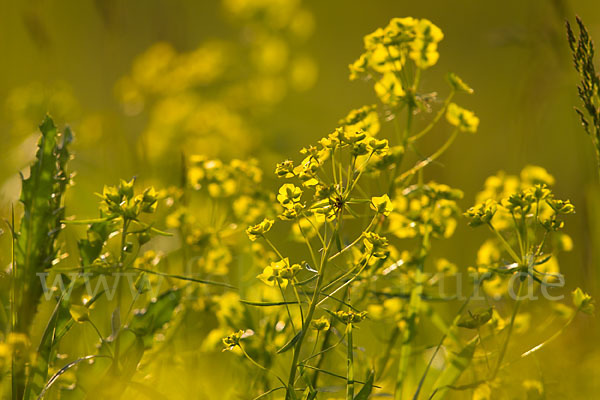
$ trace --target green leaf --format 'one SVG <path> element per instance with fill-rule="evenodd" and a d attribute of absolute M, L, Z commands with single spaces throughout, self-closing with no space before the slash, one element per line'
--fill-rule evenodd
<path fill-rule="evenodd" d="M 368 375 L 366 382 L 358 393 L 354 398 L 354 400 L 367 400 L 372 392 L 375 375 L 374 370 L 371 370 Z"/>
<path fill-rule="evenodd" d="M 66 324 L 71 318 L 68 301 L 61 297 L 56 305 L 50 318 L 47 324 L 37 349 L 35 360 L 32 362 L 24 392 L 23 399 L 27 400 L 36 398 L 42 391 L 47 379 L 49 365 L 54 358 L 54 350 L 59 339 L 56 336 L 56 331 Z"/>
<path fill-rule="evenodd" d="M 299 339 L 302 333 L 302 330 L 299 330 L 295 336 L 288 342 L 282 347 L 277 351 L 277 354 L 280 354 L 285 352 L 291 349 Z"/>
<path fill-rule="evenodd" d="M 452 385 L 453 387 L 462 374 L 471 363 L 478 342 L 478 338 L 477 336 L 470 341 L 465 346 L 458 354 L 450 355 L 449 364 L 438 378 L 434 386 L 436 395 L 436 400 L 439 400 L 444 398 Z"/>
<path fill-rule="evenodd" d="M 172 289 L 165 292 L 158 297 L 155 302 L 150 302 L 144 311 L 134 315 L 128 327 L 130 330 L 143 339 L 146 348 L 152 347 L 153 337 L 155 333 L 171 320 L 173 314 L 175 309 L 179 304 L 181 299 L 181 289 Z"/>
<path fill-rule="evenodd" d="M 96 359 L 91 364 L 83 363 L 79 366 L 76 375 L 77 386 L 61 393 L 61 398 L 72 399 L 85 399 L 93 393 L 93 398 L 112 399 L 120 398 L 126 387 L 132 384 L 131 380 L 136 371 L 145 351 L 152 346 L 155 333 L 171 320 L 175 309 L 180 304 L 181 296 L 181 289 L 171 289 L 161 294 L 155 301 L 148 303 L 143 312 L 136 313 L 127 327 L 119 330 L 111 341 L 104 341 L 101 345 Z M 119 359 L 113 359 L 117 347 L 119 351 Z"/>
<path fill-rule="evenodd" d="M 492 318 L 493 309 L 491 306 L 490 308 L 473 313 L 469 312 L 468 315 L 463 315 L 456 324 L 458 326 L 463 328 L 472 329 L 477 329 L 486 323 Z"/>
<path fill-rule="evenodd" d="M 240 299 L 239 301 L 244 304 L 254 306 L 263 307 L 278 306 L 294 304 L 298 304 L 298 302 L 296 301 L 290 301 L 270 302 L 257 302 Z"/>
<path fill-rule="evenodd" d="M 47 115 L 40 126 L 41 136 L 38 145 L 35 162 L 31 165 L 28 178 L 22 177 L 22 187 L 20 199 L 24 207 L 24 214 L 20 223 L 20 230 L 16 234 L 15 252 L 16 272 L 16 286 L 19 290 L 16 297 L 17 319 L 16 330 L 25 333 L 32 322 L 42 291 L 37 274 L 51 268 L 57 255 L 56 239 L 62 227 L 61 221 L 64 215 L 63 203 L 62 199 L 69 179 L 66 170 L 66 164 L 69 157 L 67 146 L 73 138 L 69 130 L 63 136 L 62 143 L 59 143 L 59 135 L 51 118 Z"/>
<path fill-rule="evenodd" d="M 147 269 L 141 268 L 134 268 L 136 267 L 130 269 L 144 272 L 155 275 L 180 280 L 193 282 L 198 283 L 211 285 L 225 287 L 231 289 L 238 289 L 233 286 L 223 282 L 219 282 L 194 278 L 180 275 L 164 273 Z"/>
<path fill-rule="evenodd" d="M 87 231 L 87 238 L 78 240 L 78 247 L 82 265 L 87 266 L 91 265 L 100 255 L 104 246 L 110 235 L 113 232 L 117 229 L 115 226 L 115 220 L 110 220 L 102 219 L 91 223 Z"/>
<path fill-rule="evenodd" d="M 85 361 L 90 360 L 97 357 L 106 357 L 104 356 L 91 355 L 79 358 L 69 363 L 63 367 L 52 376 L 48 381 L 42 390 L 36 400 L 41 400 L 44 396 L 47 391 L 56 381 L 59 377 L 70 369 L 75 366 L 81 362 Z"/>
<path fill-rule="evenodd" d="M 144 340 L 129 329 L 122 329 L 112 341 L 104 341 L 100 347 L 99 351 L 92 363 L 81 363 L 76 372 L 76 387 L 62 393 L 60 398 L 75 399 L 97 398 L 102 399 L 119 399 L 135 372 L 144 352 Z M 112 359 L 117 347 L 119 348 L 119 360 Z"/>

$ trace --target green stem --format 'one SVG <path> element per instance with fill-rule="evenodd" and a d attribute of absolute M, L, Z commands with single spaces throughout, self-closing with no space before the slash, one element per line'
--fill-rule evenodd
<path fill-rule="evenodd" d="M 289 282 L 292 284 L 293 291 L 295 295 L 297 301 L 302 323 L 302 329 L 304 330 L 308 327 L 304 326 L 305 322 L 303 313 L 302 304 L 296 287 L 294 282 L 293 281 Z"/>
<path fill-rule="evenodd" d="M 389 339 L 388 338 L 386 349 L 384 354 L 380 362 L 379 373 L 378 378 L 382 378 L 384 376 L 391 354 L 391 352 L 395 344 L 400 333 L 400 329 L 399 329 L 397 324 L 395 324 Z"/>
<path fill-rule="evenodd" d="M 518 296 L 516 300 L 508 329 L 506 338 L 503 344 L 498 360 L 491 379 L 489 380 L 491 381 L 495 379 L 500 369 L 503 360 L 505 356 L 512 333 L 516 317 L 518 314 L 519 307 L 521 302 L 521 292 L 524 286 L 522 282 L 519 279 L 519 285 Z"/>
<path fill-rule="evenodd" d="M 294 334 L 296 334 L 296 329 L 294 325 L 290 310 L 284 294 L 284 292 L 279 282 L 277 282 L 277 286 L 278 286 L 287 312 Z M 299 304 L 299 306 L 301 306 L 299 298 L 297 300 Z M 303 325 L 304 327 L 304 322 Z"/>
<path fill-rule="evenodd" d="M 565 330 L 574 320 L 577 314 L 576 310 L 570 318 L 561 329 L 556 332 L 548 339 L 529 350 L 520 355 L 520 359 L 524 358 L 536 352 L 560 336 Z"/>
<path fill-rule="evenodd" d="M 316 354 L 311 356 L 310 359 L 318 354 L 319 358 L 316 364 L 316 368 L 320 368 L 324 362 L 327 351 L 331 349 L 328 345 L 332 334 L 333 326 L 336 320 L 333 316 L 330 319 L 330 328 L 325 332 L 320 351 Z M 317 385 L 319 374 L 319 369 L 317 369 L 314 374 L 312 378 L 312 384 L 315 388 Z M 341 311 L 344 305 L 340 303 L 338 306 L 337 311 Z M 348 291 L 347 287 L 344 293 L 343 298 L 347 295 Z M 334 348 L 338 345 L 334 345 L 333 348 Z"/>
<path fill-rule="evenodd" d="M 333 260 L 350 249 L 355 245 L 363 238 L 363 234 L 361 232 L 361 235 L 357 237 L 354 241 L 336 253 L 329 257 L 328 261 L 332 261 Z M 369 232 L 374 223 L 376 222 L 378 214 L 376 214 L 373 218 L 369 224 L 363 231 L 364 232 Z"/>
<path fill-rule="evenodd" d="M 498 232 L 494 226 L 493 226 L 491 222 L 488 222 L 488 225 L 491 230 L 496 236 L 499 240 L 505 249 L 511 256 L 514 259 L 512 260 L 518 264 L 521 264 L 521 260 L 520 258 L 504 238 L 499 231 Z"/>
<path fill-rule="evenodd" d="M 402 174 L 397 180 L 401 181 L 417 172 L 434 161 L 442 155 L 451 145 L 454 141 L 459 131 L 457 128 L 452 133 L 448 140 L 434 153 L 430 156 L 423 160 L 417 163 L 414 167 L 407 171 Z"/>
<path fill-rule="evenodd" d="M 353 344 L 352 327 L 352 323 L 347 324 L 347 394 L 346 396 L 347 400 L 354 400 L 354 379 L 353 356 Z"/>
<path fill-rule="evenodd" d="M 345 197 L 349 196 L 356 185 L 357 183 L 360 179 L 362 175 L 374 153 L 373 151 L 372 151 L 367 158 L 367 159 L 361 166 L 358 171 L 358 174 L 355 180 L 354 178 L 352 182 L 349 186 L 348 184 L 348 189 L 345 191 L 344 196 Z"/>
<path fill-rule="evenodd" d="M 327 264 L 329 251 L 337 232 L 333 232 L 327 245 L 323 250 L 319 271 L 319 274 L 316 285 L 303 326 L 309 326 L 314 315 L 325 276 L 325 271 Z M 286 400 L 290 400 L 295 397 L 293 393 L 300 354 L 304 340 L 308 331 L 306 328 L 300 331 L 298 339 L 294 348 L 294 352 L 290 370 L 286 393 Z M 341 212 L 338 218 L 342 217 Z"/>
<path fill-rule="evenodd" d="M 444 114 L 448 106 L 456 93 L 453 89 L 446 99 L 442 107 L 435 116 L 433 120 L 422 130 L 414 135 L 409 137 L 407 140 L 410 143 L 412 143 L 423 137 L 425 135 L 433 128 Z"/>
<path fill-rule="evenodd" d="M 299 229 L 304 239 L 306 245 L 308 249 L 311 256 L 311 260 L 312 260 L 314 266 L 316 266 L 317 262 L 317 260 L 313 249 L 309 239 L 302 228 L 302 227 L 298 218 L 296 221 Z"/>
<path fill-rule="evenodd" d="M 284 258 L 283 256 L 270 240 L 265 236 L 263 234 L 263 237 L 266 242 L 277 255 L 282 261 Z"/>
<path fill-rule="evenodd" d="M 127 218 L 123 218 L 120 252 L 118 269 L 121 271 L 124 269 L 125 255 L 125 249 L 127 234 L 127 230 L 130 222 Z M 119 275 L 117 275 L 117 307 L 113 312 L 119 313 L 119 317 L 121 312 L 122 300 L 122 287 Z M 116 373 L 119 369 L 120 341 L 116 336 L 115 339 L 115 347 L 113 363 L 113 367 Z M 118 332 L 120 332 L 121 327 L 119 325 Z"/>

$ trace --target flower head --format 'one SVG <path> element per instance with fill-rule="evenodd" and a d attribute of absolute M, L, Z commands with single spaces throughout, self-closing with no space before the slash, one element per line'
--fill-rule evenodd
<path fill-rule="evenodd" d="M 377 197 L 372 197 L 370 206 L 372 210 L 385 216 L 389 216 L 389 215 L 393 210 L 393 206 L 391 201 L 388 195 L 384 194 L 383 196 Z"/>
<path fill-rule="evenodd" d="M 479 118 L 475 116 L 473 112 L 465 109 L 459 106 L 454 103 L 449 103 L 446 113 L 446 118 L 450 124 L 459 128 L 459 130 L 466 132 L 475 133 L 477 130 L 479 123 Z"/>
<path fill-rule="evenodd" d="M 270 230 L 274 222 L 273 220 L 266 218 L 263 221 L 256 225 L 251 226 L 247 228 L 246 232 L 251 241 L 255 241 L 259 238 L 264 236 L 264 234 Z"/>

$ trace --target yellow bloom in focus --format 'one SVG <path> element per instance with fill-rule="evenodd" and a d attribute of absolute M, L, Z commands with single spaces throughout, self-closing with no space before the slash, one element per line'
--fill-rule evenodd
<path fill-rule="evenodd" d="M 240 345 L 240 342 L 243 337 L 244 333 L 243 329 L 238 331 L 233 333 L 223 338 L 222 341 L 225 346 L 226 347 L 222 350 L 225 351 L 229 351 L 236 347 Z"/>
<path fill-rule="evenodd" d="M 286 208 L 293 208 L 294 204 L 299 202 L 302 194 L 302 189 L 292 184 L 283 184 L 279 190 L 279 194 L 277 195 L 277 199 L 282 206 Z"/>
<path fill-rule="evenodd" d="M 273 220 L 266 218 L 263 221 L 256 225 L 251 226 L 247 228 L 246 232 L 251 241 L 254 241 L 261 237 L 270 230 L 274 222 Z"/>
<path fill-rule="evenodd" d="M 276 282 L 282 289 L 286 288 L 289 282 L 300 268 L 297 264 L 290 266 L 288 257 L 276 262 L 272 262 L 269 266 L 265 267 L 262 273 L 256 277 L 269 286 L 275 286 Z"/>
<path fill-rule="evenodd" d="M 461 131 L 475 133 L 477 130 L 479 123 L 479 118 L 475 116 L 473 112 L 465 109 L 459 106 L 454 103 L 450 103 L 447 108 L 446 117 L 449 123 L 454 126 L 458 127 Z"/>
<path fill-rule="evenodd" d="M 371 201 L 370 208 L 379 213 L 383 214 L 384 216 L 388 216 L 393 210 L 393 206 L 391 201 L 388 195 L 384 194 L 383 196 L 377 197 L 372 197 Z"/>
<path fill-rule="evenodd" d="M 367 232 L 364 235 L 363 245 L 364 244 L 367 253 L 374 258 L 382 259 L 386 258 L 389 254 L 388 247 L 388 242 L 386 238 L 375 233 L 371 232 Z"/>

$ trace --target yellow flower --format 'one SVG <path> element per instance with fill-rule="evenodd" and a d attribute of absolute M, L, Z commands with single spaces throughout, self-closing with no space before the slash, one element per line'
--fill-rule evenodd
<path fill-rule="evenodd" d="M 367 312 L 365 311 L 359 313 L 349 310 L 351 311 L 339 311 L 334 314 L 343 322 L 347 324 L 354 324 L 358 323 L 362 321 L 366 318 Z"/>
<path fill-rule="evenodd" d="M 312 321 L 311 324 L 312 328 L 318 331 L 326 331 L 330 328 L 330 324 L 328 319 L 324 317 L 320 318 Z"/>
<path fill-rule="evenodd" d="M 370 106 L 364 106 L 358 109 L 350 111 L 350 113 L 343 119 L 339 121 L 339 124 L 344 127 L 345 133 L 349 135 L 355 134 L 359 132 L 366 132 L 369 136 L 374 136 L 380 131 L 380 123 L 375 104 Z"/>
<path fill-rule="evenodd" d="M 475 116 L 473 112 L 465 109 L 459 106 L 454 103 L 450 103 L 447 108 L 446 117 L 449 123 L 454 126 L 458 127 L 461 131 L 475 133 L 477 130 L 479 123 L 479 118 Z"/>
<path fill-rule="evenodd" d="M 442 40 L 444 36 L 441 29 L 426 19 L 422 19 L 414 26 L 415 37 L 414 41 L 410 44 L 411 50 L 409 54 L 410 58 L 414 61 L 417 67 L 423 69 L 427 68 L 435 64 L 439 58 L 439 54 L 437 51 L 437 44 Z"/>
<path fill-rule="evenodd" d="M 490 223 L 493 217 L 497 210 L 497 203 L 491 199 L 472 207 L 463 214 L 470 219 L 469 225 L 475 227 L 484 224 Z"/>
<path fill-rule="evenodd" d="M 384 215 L 384 216 L 388 216 L 393 210 L 393 206 L 391 201 L 388 195 L 384 194 L 383 196 L 377 197 L 372 197 L 370 207 L 375 211 Z"/>
<path fill-rule="evenodd" d="M 386 238 L 372 232 L 368 232 L 364 234 L 365 239 L 363 241 L 366 251 L 373 257 L 382 259 L 387 257 L 389 253 L 387 250 L 388 242 Z"/>
<path fill-rule="evenodd" d="M 275 282 L 282 288 L 286 288 L 290 279 L 288 274 L 285 272 L 289 268 L 293 268 L 289 266 L 289 258 L 285 258 L 277 262 L 272 262 L 269 266 L 265 267 L 262 273 L 256 277 L 261 280 L 269 286 L 275 286 Z"/>
<path fill-rule="evenodd" d="M 277 199 L 282 206 L 289 209 L 294 207 L 294 204 L 299 203 L 302 193 L 302 189 L 292 184 L 283 184 L 279 190 L 279 194 L 277 195 Z"/>
<path fill-rule="evenodd" d="M 251 241 L 254 241 L 261 237 L 270 230 L 274 222 L 274 221 L 267 218 L 266 217 L 263 221 L 256 225 L 251 226 L 247 228 L 246 232 Z"/>
<path fill-rule="evenodd" d="M 377 95 L 381 100 L 383 104 L 393 105 L 397 103 L 401 97 L 405 95 L 405 92 L 403 88 L 401 83 L 393 72 L 385 72 L 382 76 L 375 84 L 374 88 Z"/>
<path fill-rule="evenodd" d="M 543 184 L 551 186 L 555 183 L 555 179 L 545 168 L 538 166 L 528 165 L 521 170 L 520 176 L 522 181 L 532 185 L 537 184 Z"/>
<path fill-rule="evenodd" d="M 593 301 L 590 295 L 584 292 L 580 288 L 576 288 L 572 293 L 573 303 L 575 305 L 576 309 L 588 314 L 592 314 L 594 311 L 594 306 Z"/>
<path fill-rule="evenodd" d="M 353 63 L 349 65 L 350 75 L 350 80 L 355 80 L 359 78 L 361 76 L 366 73 L 366 68 L 368 60 L 367 61 L 367 56 L 366 54 L 362 54 L 358 60 L 357 60 Z"/>
<path fill-rule="evenodd" d="M 233 333 L 223 338 L 222 341 L 225 346 L 226 347 L 222 350 L 225 351 L 229 351 L 236 347 L 240 345 L 240 342 L 244 335 L 244 331 L 243 330 L 239 330 L 239 331 Z"/>
<path fill-rule="evenodd" d="M 455 74 L 454 73 L 450 73 L 446 76 L 450 84 L 456 91 L 460 92 L 464 92 L 470 94 L 472 94 L 474 91 L 470 86 L 465 83 L 462 79 Z"/>

